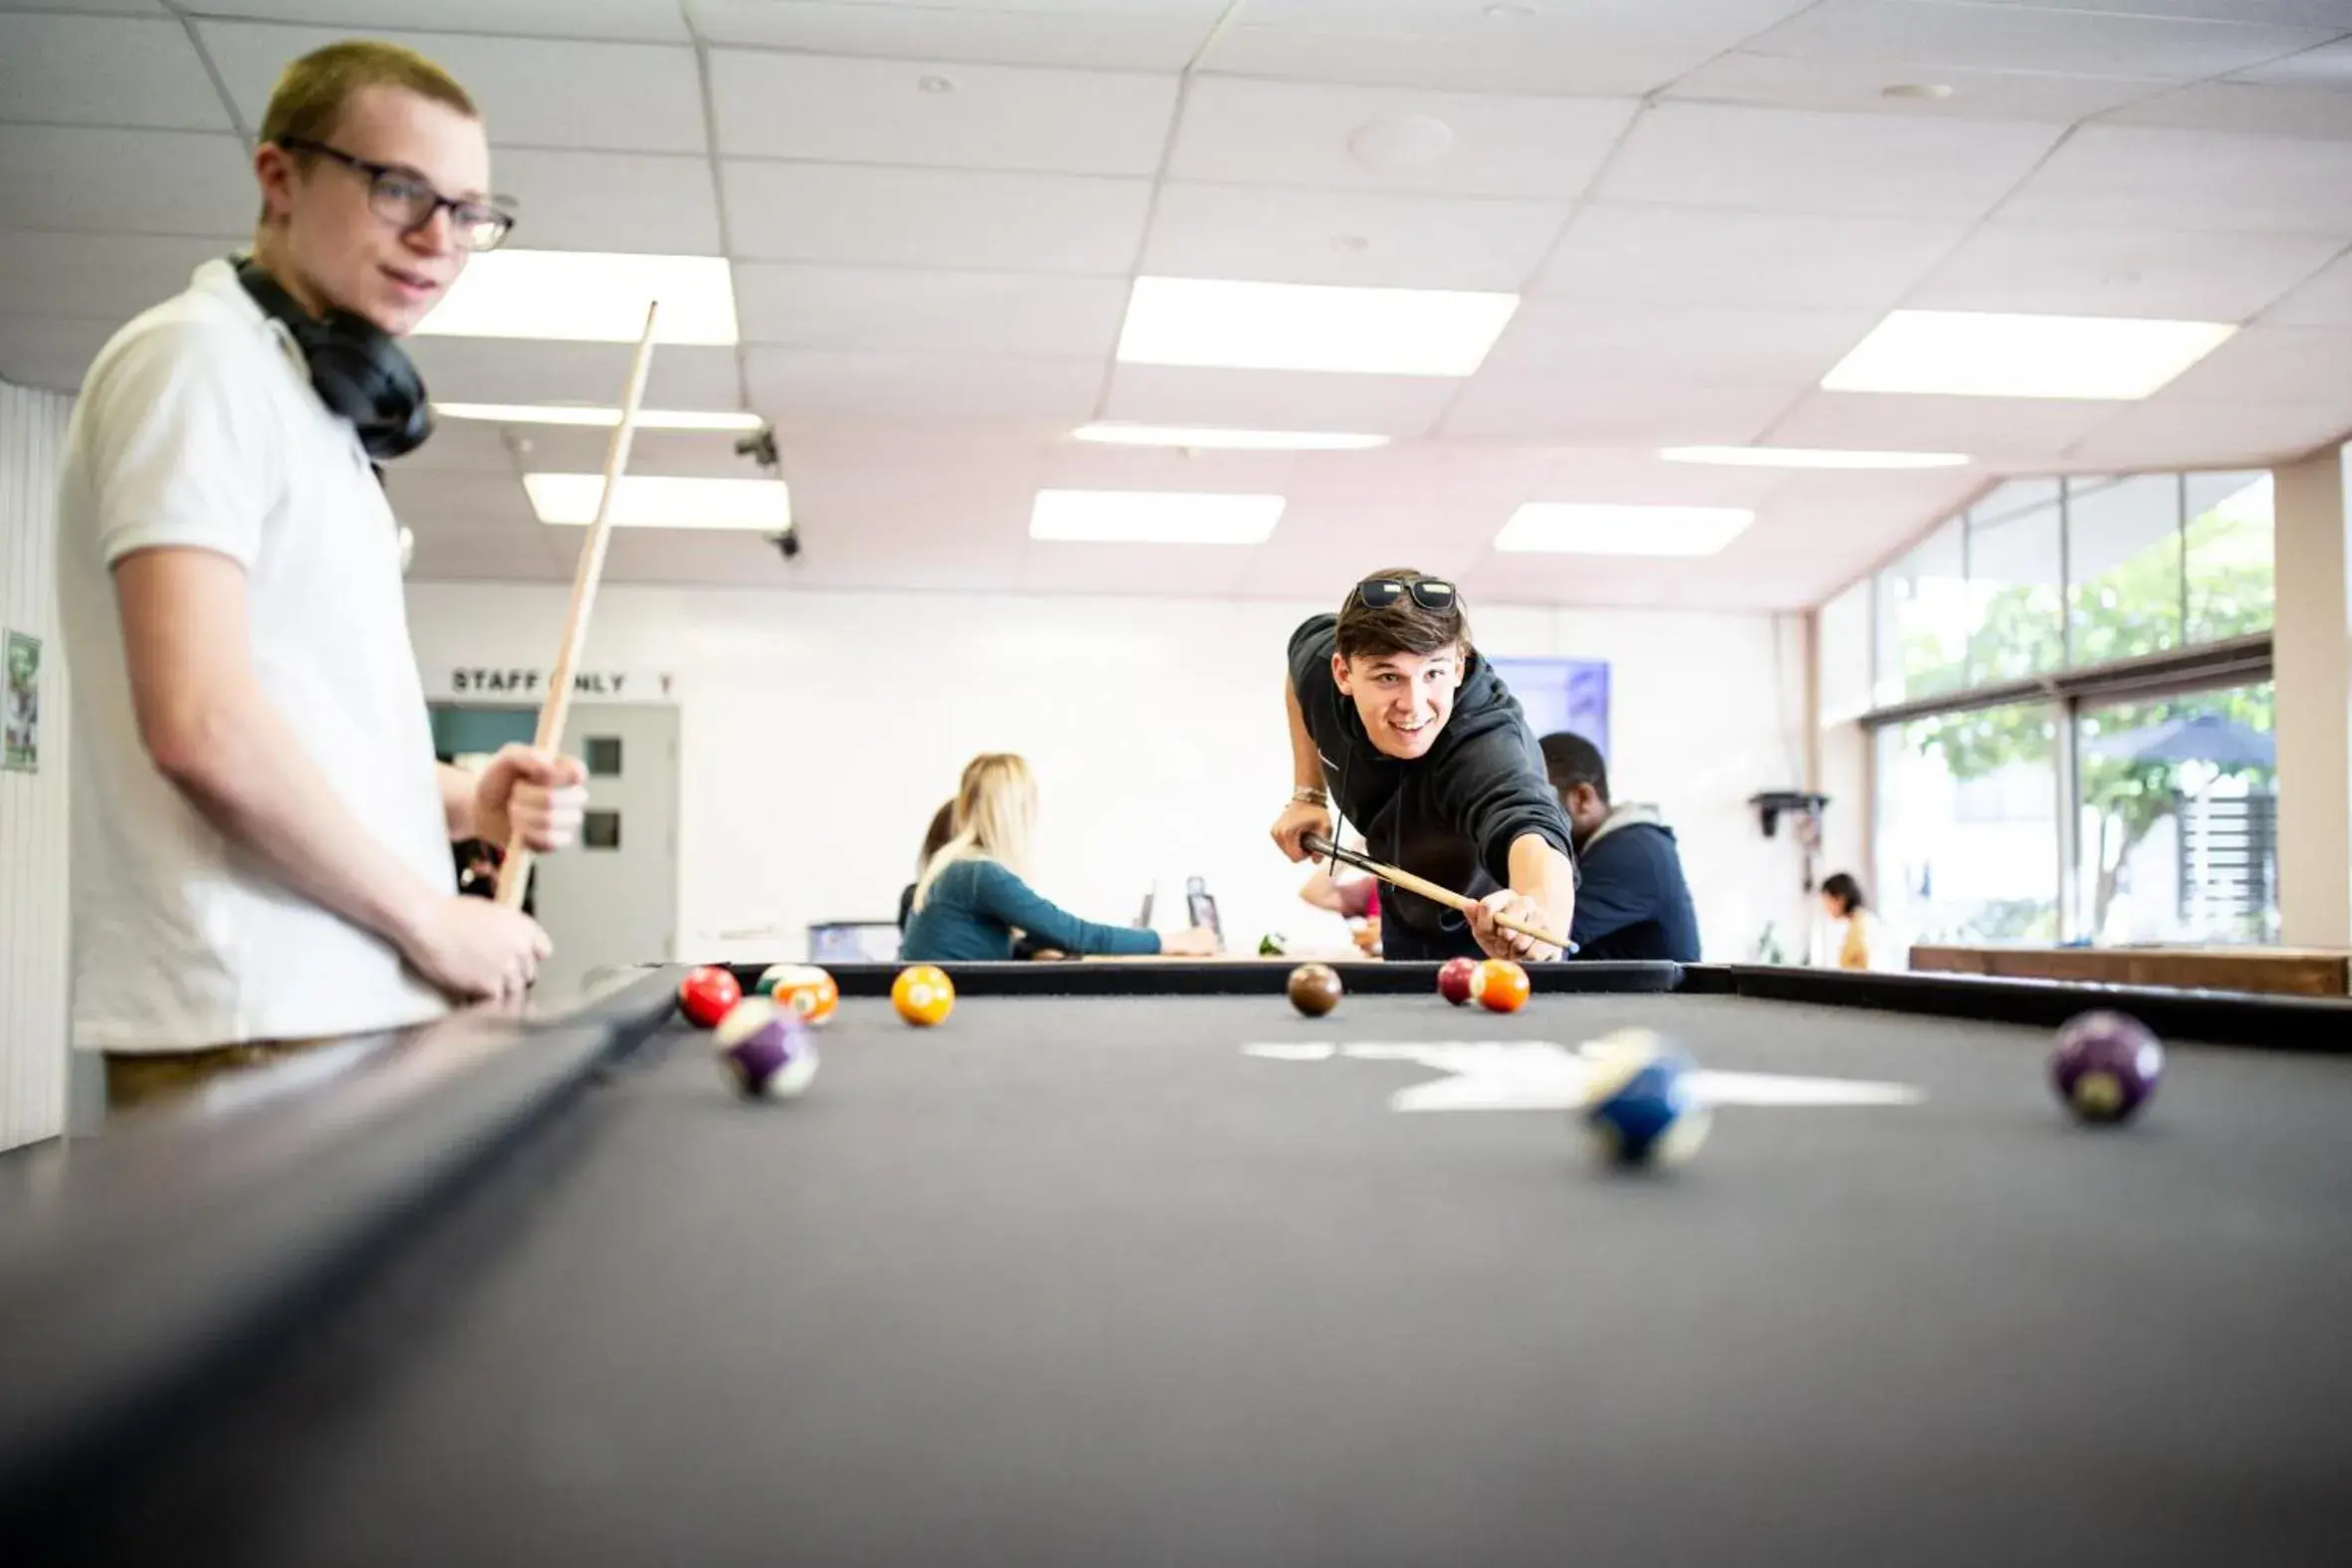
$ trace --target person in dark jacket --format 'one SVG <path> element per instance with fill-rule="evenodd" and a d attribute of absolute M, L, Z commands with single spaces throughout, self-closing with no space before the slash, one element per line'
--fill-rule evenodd
<path fill-rule="evenodd" d="M 1605 761 L 1591 741 L 1560 731 L 1543 737 L 1539 743 L 1549 782 L 1571 823 L 1581 876 L 1572 933 L 1581 960 L 1667 960 L 1691 964 L 1700 960 L 1700 941 L 1695 911 L 1672 830 L 1665 825 L 1656 806 L 1640 802 L 1611 803 Z"/>
<path fill-rule="evenodd" d="M 1332 803 L 1362 832 L 1369 855 L 1480 901 L 1468 916 L 1400 888 L 1382 891 L 1383 956 L 1404 961 L 1470 956 L 1547 960 L 1560 954 L 1497 923 L 1498 914 L 1566 935 L 1577 899 L 1568 821 L 1545 780 L 1539 752 L 1515 697 L 1475 649 L 1466 612 L 1454 584 L 1408 568 L 1378 572 L 1351 586 L 1338 614 L 1313 616 L 1290 639 L 1288 699 L 1294 789 L 1272 834 L 1293 861 L 1306 859 L 1303 836 L 1333 834 Z"/>

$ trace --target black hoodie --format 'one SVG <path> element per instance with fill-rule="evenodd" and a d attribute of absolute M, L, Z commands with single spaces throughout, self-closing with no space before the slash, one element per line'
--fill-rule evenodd
<path fill-rule="evenodd" d="M 1427 755 L 1412 762 L 1390 758 L 1373 747 L 1352 700 L 1339 691 L 1331 673 L 1337 617 L 1325 613 L 1308 619 L 1293 634 L 1288 650 L 1292 684 L 1338 811 L 1364 835 L 1368 855 L 1479 899 L 1508 884 L 1510 846 L 1523 835 L 1535 833 L 1570 855 L 1569 824 L 1546 779 L 1540 752 L 1517 701 L 1487 663 L 1474 652 L 1447 722 Z M 1463 916 L 1404 890 L 1382 888 L 1382 950 L 1392 960 L 1424 960 L 1480 953 Z"/>

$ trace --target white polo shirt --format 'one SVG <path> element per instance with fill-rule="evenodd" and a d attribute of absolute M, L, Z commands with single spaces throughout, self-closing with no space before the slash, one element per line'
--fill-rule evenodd
<path fill-rule="evenodd" d="M 58 590 L 70 674 L 74 1042 L 87 1049 L 165 1050 L 373 1030 L 435 1017 L 447 1004 L 380 939 L 295 894 L 226 840 L 153 766 L 136 729 L 112 566 L 128 553 L 159 546 L 204 548 L 237 560 L 246 570 L 252 662 L 261 688 L 360 824 L 430 886 L 454 892 L 454 876 L 426 707 L 405 620 L 396 523 L 353 431 L 321 403 L 290 336 L 249 298 L 225 260 L 199 267 L 188 291 L 134 319 L 108 343 L 90 369 L 70 424 L 59 502 Z"/>

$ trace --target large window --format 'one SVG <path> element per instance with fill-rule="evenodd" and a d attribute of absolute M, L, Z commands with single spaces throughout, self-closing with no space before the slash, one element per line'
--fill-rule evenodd
<path fill-rule="evenodd" d="M 2277 906 L 2267 642 L 2274 596 L 2270 477 L 2263 472 L 2019 478 L 1994 488 L 1879 575 L 1875 585 L 1876 859 L 1881 911 L 1911 941 L 2254 942 L 2276 940 Z"/>
<path fill-rule="evenodd" d="M 2081 709 L 2078 718 L 2080 788 L 2078 846 L 2082 933 L 2101 945 L 2161 942 L 2274 942 L 2278 929 L 2272 685 L 2261 684 Z"/>
<path fill-rule="evenodd" d="M 2035 703 L 1945 714 L 1881 728 L 1878 733 L 1878 881 L 1881 912 L 1909 941 L 2051 942 L 2059 938 L 2059 864 L 2056 778 L 2056 717 L 2049 705 Z"/>

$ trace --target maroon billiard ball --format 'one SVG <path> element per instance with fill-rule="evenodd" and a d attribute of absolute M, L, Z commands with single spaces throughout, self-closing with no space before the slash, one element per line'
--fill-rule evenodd
<path fill-rule="evenodd" d="M 1301 1013 L 1308 1016 L 1322 1016 L 1335 1008 L 1341 999 L 1343 988 L 1339 974 L 1326 964 L 1306 964 L 1295 969 L 1289 978 L 1288 993 L 1291 1003 Z"/>
<path fill-rule="evenodd" d="M 1472 999 L 1472 984 L 1478 961 L 1465 957 L 1456 957 L 1445 962 L 1437 973 L 1437 990 L 1446 1001 L 1457 1007 L 1467 1006 Z"/>

